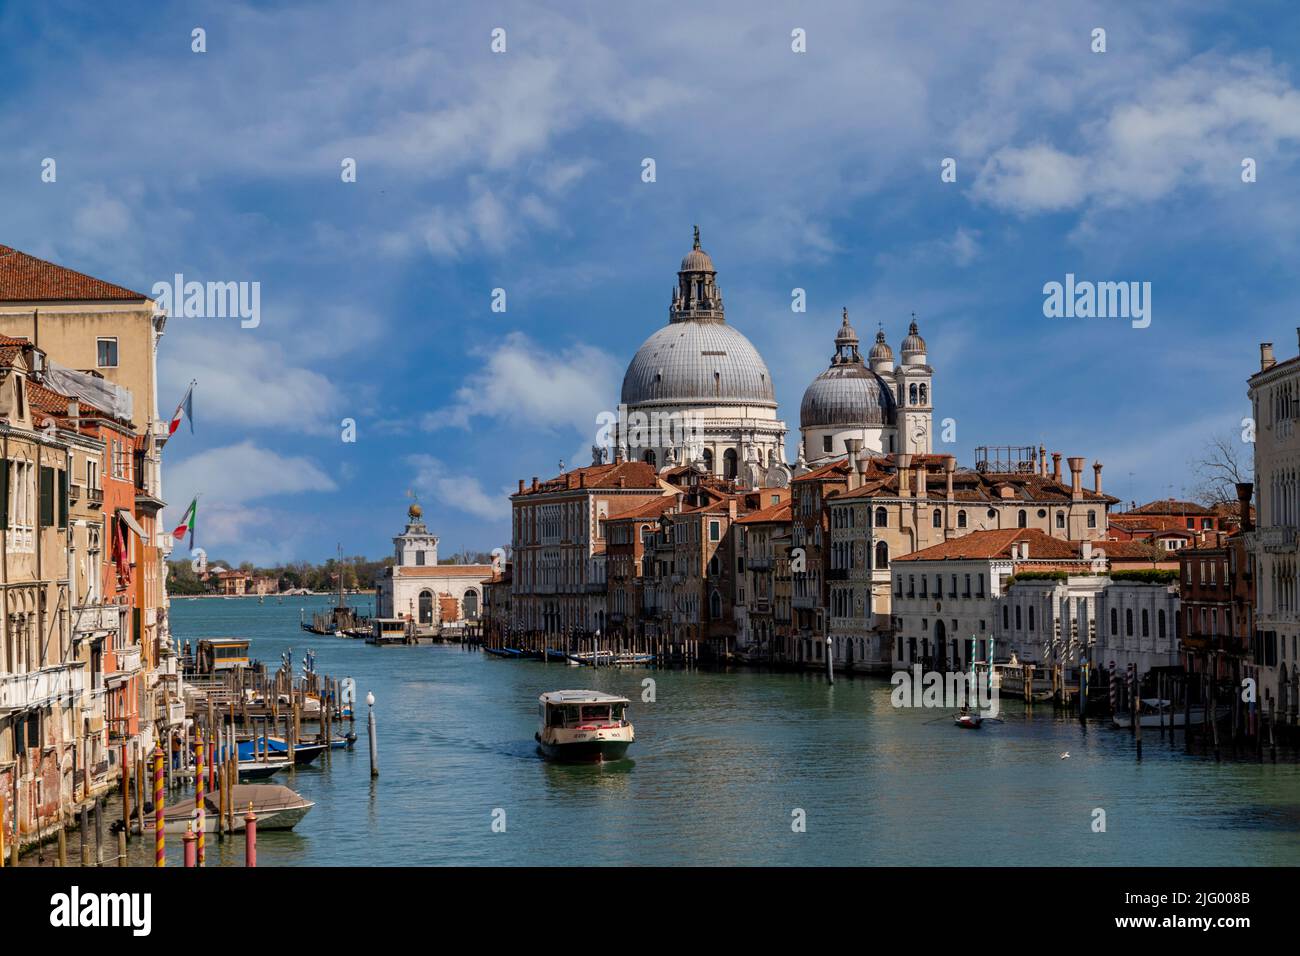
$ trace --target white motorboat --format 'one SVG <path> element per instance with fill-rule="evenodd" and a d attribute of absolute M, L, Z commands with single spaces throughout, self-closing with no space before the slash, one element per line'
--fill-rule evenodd
<path fill-rule="evenodd" d="M 635 738 L 633 726 L 626 716 L 628 698 L 587 690 L 562 690 L 543 694 L 539 699 L 539 714 L 541 726 L 535 738 L 543 755 L 554 760 L 585 762 L 606 762 L 622 759 Z"/>
<path fill-rule="evenodd" d="M 257 830 L 291 830 L 315 804 L 289 788 L 272 784 L 234 784 L 231 789 L 235 831 L 244 831 L 246 817 L 250 804 L 257 819 Z M 165 805 L 166 818 L 164 833 L 186 833 L 197 821 L 193 800 Z M 205 794 L 204 802 L 203 829 L 205 833 L 212 833 L 218 830 L 220 806 L 216 794 Z M 147 812 L 145 818 L 145 832 L 152 832 L 155 828 L 155 820 L 151 812 Z"/>

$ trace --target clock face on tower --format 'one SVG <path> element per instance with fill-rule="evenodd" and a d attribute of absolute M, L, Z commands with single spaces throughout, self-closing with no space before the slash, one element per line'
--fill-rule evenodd
<path fill-rule="evenodd" d="M 913 427 L 912 437 L 914 447 L 919 451 L 926 449 L 927 445 L 928 426 L 924 420 L 918 420 Z"/>

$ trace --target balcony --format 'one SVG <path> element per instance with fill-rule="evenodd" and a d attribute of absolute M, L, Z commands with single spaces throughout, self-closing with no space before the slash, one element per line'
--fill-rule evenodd
<path fill-rule="evenodd" d="M 1288 553 L 1296 550 L 1297 540 L 1297 529 L 1292 526 L 1277 526 L 1275 527 L 1260 528 L 1257 533 L 1258 542 L 1264 551 L 1271 553 Z"/>
<path fill-rule="evenodd" d="M 86 492 L 86 500 L 92 506 L 102 505 L 104 498 L 104 494 L 102 488 L 87 487 Z"/>
<path fill-rule="evenodd" d="M 122 606 L 110 604 L 103 605 L 88 605 L 76 608 L 72 612 L 74 639 L 81 639 L 94 634 L 117 633 L 120 627 Z"/>
<path fill-rule="evenodd" d="M 116 674 L 109 676 L 129 676 L 138 673 L 141 669 L 141 650 L 138 645 L 116 650 Z"/>
<path fill-rule="evenodd" d="M 0 713 L 18 711 L 46 706 L 57 700 L 79 696 L 85 691 L 86 679 L 84 664 L 77 663 L 47 667 L 26 673 L 0 676 Z"/>

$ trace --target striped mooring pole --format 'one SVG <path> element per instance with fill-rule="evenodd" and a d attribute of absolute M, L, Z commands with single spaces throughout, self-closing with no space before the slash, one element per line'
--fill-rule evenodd
<path fill-rule="evenodd" d="M 154 761 L 154 805 L 155 827 L 155 867 L 162 867 L 166 866 L 165 855 L 165 820 L 164 797 L 164 754 L 160 745 L 156 745 L 153 755 Z"/>
<path fill-rule="evenodd" d="M 196 862 L 198 867 L 205 867 L 205 830 L 204 807 L 205 785 L 205 750 L 202 730 L 196 733 L 195 823 L 197 846 Z"/>

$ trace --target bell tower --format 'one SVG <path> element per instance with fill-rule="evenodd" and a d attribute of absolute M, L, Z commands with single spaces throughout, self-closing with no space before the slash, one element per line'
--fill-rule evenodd
<path fill-rule="evenodd" d="M 895 370 L 894 376 L 897 386 L 900 451 L 910 454 L 932 454 L 932 425 L 933 405 L 932 384 L 933 368 L 927 364 L 926 344 L 919 332 L 914 312 L 908 335 L 904 338 L 901 349 L 901 363 Z"/>

